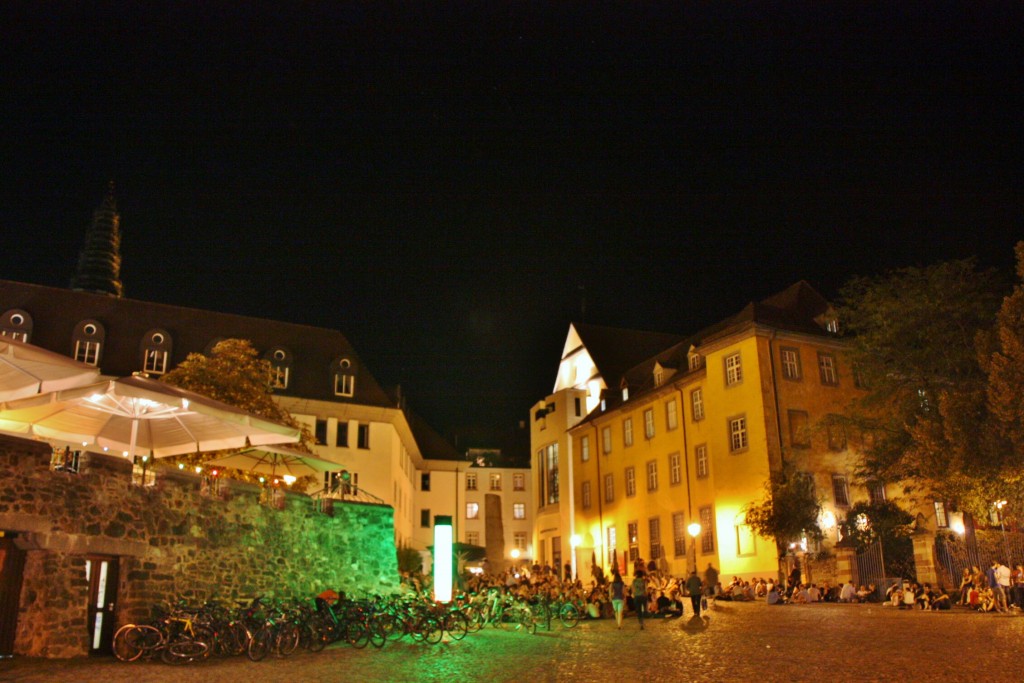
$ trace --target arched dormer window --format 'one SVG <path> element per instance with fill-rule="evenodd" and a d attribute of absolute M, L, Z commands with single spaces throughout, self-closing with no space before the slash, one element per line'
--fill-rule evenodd
<path fill-rule="evenodd" d="M 696 351 L 695 347 L 691 346 L 688 352 L 688 366 L 691 371 L 699 369 L 704 366 L 704 359 L 702 355 Z"/>
<path fill-rule="evenodd" d="M 6 337 L 17 341 L 30 342 L 33 324 L 31 316 L 25 311 L 18 309 L 13 309 L 4 313 L 0 321 L 0 336 Z"/>
<path fill-rule="evenodd" d="M 105 330 L 101 323 L 92 319 L 79 322 L 74 329 L 72 339 L 73 356 L 77 361 L 98 367 L 102 356 L 102 352 L 105 341 Z"/>
<path fill-rule="evenodd" d="M 271 367 L 270 373 L 270 385 L 272 389 L 287 389 L 289 384 L 290 376 L 290 371 L 293 360 L 293 356 L 290 351 L 282 347 L 274 347 L 264 354 L 264 359 L 268 361 Z"/>
<path fill-rule="evenodd" d="M 143 373 L 158 375 L 165 374 L 168 370 L 172 347 L 171 335 L 164 329 L 153 329 L 145 333 L 140 345 L 141 349 Z"/>
<path fill-rule="evenodd" d="M 354 395 L 355 385 L 355 369 L 348 358 L 339 358 L 332 364 L 334 393 L 336 396 L 351 397 Z"/>

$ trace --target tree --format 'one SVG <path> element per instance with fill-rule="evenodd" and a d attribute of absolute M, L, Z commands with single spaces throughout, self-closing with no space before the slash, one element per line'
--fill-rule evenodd
<path fill-rule="evenodd" d="M 995 454 L 1001 449 L 992 432 L 986 398 L 987 378 L 978 360 L 978 340 L 992 325 L 1002 289 L 1001 280 L 994 271 L 978 271 L 972 259 L 895 270 L 876 277 L 852 279 L 841 291 L 838 315 L 850 340 L 850 354 L 858 379 L 867 390 L 847 411 L 847 418 L 872 438 L 864 449 L 863 475 L 866 479 L 908 482 L 912 488 L 925 488 L 935 497 L 956 502 L 973 512 L 981 512 L 985 488 L 1001 471 Z"/>
<path fill-rule="evenodd" d="M 774 538 L 780 558 L 786 554 L 789 544 L 805 537 L 820 539 L 822 535 L 818 521 L 821 510 L 820 502 L 816 496 L 813 478 L 809 473 L 796 470 L 792 464 L 786 463 L 781 470 L 772 473 L 765 485 L 765 493 L 761 502 L 751 502 L 745 507 L 746 521 L 760 536 Z"/>
<path fill-rule="evenodd" d="M 848 511 L 845 519 L 839 522 L 839 527 L 844 540 L 849 539 L 855 543 L 859 553 L 876 542 L 881 541 L 887 571 L 890 575 L 908 576 L 914 572 L 913 545 L 910 537 L 913 532 L 914 517 L 893 502 L 889 501 L 870 503 L 862 501 L 852 506 Z"/>
<path fill-rule="evenodd" d="M 1016 244 L 1017 272 L 1019 281 L 1009 295 L 1004 298 L 996 319 L 996 325 L 993 333 L 979 337 L 979 361 L 987 376 L 987 406 L 993 418 L 993 426 L 1005 441 L 1000 444 L 1003 448 L 997 452 L 1001 475 L 988 500 L 1007 499 L 1010 503 L 1007 509 L 1012 512 L 1006 516 L 1020 518 L 1020 512 L 1024 507 L 1024 241 Z"/>
<path fill-rule="evenodd" d="M 301 427 L 288 411 L 277 403 L 273 398 L 269 382 L 271 367 L 268 361 L 260 359 L 256 350 L 248 340 L 228 339 L 217 343 L 208 355 L 192 353 L 179 365 L 162 377 L 162 381 L 213 398 L 261 417 L 294 427 Z M 289 448 L 311 453 L 311 435 L 304 428 L 301 441 L 296 444 L 290 444 Z M 191 465 L 198 465 L 217 456 L 208 453 L 179 458 L 178 461 Z M 251 477 L 235 474 L 236 478 L 251 479 Z"/>

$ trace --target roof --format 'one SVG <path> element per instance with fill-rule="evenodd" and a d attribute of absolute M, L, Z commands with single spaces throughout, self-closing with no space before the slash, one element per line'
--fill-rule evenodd
<path fill-rule="evenodd" d="M 683 338 L 676 334 L 641 331 L 581 323 L 572 323 L 595 365 L 610 387 L 632 366 L 677 343 Z"/>
<path fill-rule="evenodd" d="M 20 308 L 32 317 L 31 343 L 65 355 L 73 355 L 73 333 L 78 323 L 88 319 L 99 321 L 105 329 L 106 339 L 100 363 L 104 375 L 128 376 L 142 368 L 142 344 L 147 332 L 158 328 L 167 331 L 173 343 L 169 366 L 173 368 L 193 352 L 205 353 L 214 341 L 227 338 L 248 339 L 261 354 L 280 346 L 291 353 L 292 359 L 288 388 L 274 391 L 278 395 L 392 408 L 394 404 L 359 358 L 357 353 L 343 334 L 334 330 L 278 321 L 23 283 L 0 280 L 0 313 Z M 356 378 L 354 396 L 343 397 L 335 395 L 330 370 L 332 363 L 340 357 L 349 359 Z"/>

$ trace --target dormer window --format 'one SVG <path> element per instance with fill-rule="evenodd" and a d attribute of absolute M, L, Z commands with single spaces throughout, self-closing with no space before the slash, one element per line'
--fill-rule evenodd
<path fill-rule="evenodd" d="M 629 397 L 629 390 L 628 386 L 624 386 L 623 388 L 622 386 L 622 398 L 623 402 L 624 402 L 628 401 Z"/>
<path fill-rule="evenodd" d="M 171 337 L 165 330 L 157 329 L 148 332 L 144 335 L 142 344 L 143 366 L 143 371 L 148 374 L 162 375 L 167 372 L 171 349 Z"/>
<path fill-rule="evenodd" d="M 337 396 L 350 397 L 354 396 L 355 380 L 355 376 L 354 369 L 351 362 L 348 358 L 342 358 L 336 361 L 334 371 L 334 393 Z"/>
<path fill-rule="evenodd" d="M 105 339 L 105 331 L 102 325 L 94 320 L 87 320 L 79 323 L 73 333 L 73 357 L 78 361 L 97 367 L 101 358 L 102 350 Z"/>
<path fill-rule="evenodd" d="M 0 319 L 0 336 L 23 342 L 29 342 L 32 330 L 32 320 L 30 315 L 26 311 L 15 309 L 6 312 Z"/>
<path fill-rule="evenodd" d="M 268 352 L 264 357 L 270 364 L 270 385 L 272 389 L 287 389 L 289 384 L 290 376 L 290 369 L 293 358 L 291 353 L 286 349 L 282 347 L 275 347 Z"/>
<path fill-rule="evenodd" d="M 661 386 L 664 381 L 664 370 L 660 364 L 656 362 L 653 373 L 655 386 Z"/>
<path fill-rule="evenodd" d="M 704 357 L 696 351 L 692 345 L 688 353 L 688 366 L 691 371 L 699 369 L 704 366 Z"/>

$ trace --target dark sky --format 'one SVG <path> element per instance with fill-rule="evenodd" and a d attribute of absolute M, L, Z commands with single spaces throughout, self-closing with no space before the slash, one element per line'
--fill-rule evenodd
<path fill-rule="evenodd" d="M 445 435 L 466 434 L 474 424 L 507 430 L 551 389 L 568 323 L 584 315 L 587 322 L 681 333 L 692 332 L 802 278 L 830 297 L 853 274 L 977 255 L 983 265 L 1011 269 L 1013 243 L 1022 236 L 1023 11 L 1021 3 L 700 3 L 448 3 L 276 3 L 268 10 L 206 1 L 173 3 L 1 3 L 0 8 L 0 194 L 4 237 L 0 278 L 66 287 L 86 228 L 110 178 L 115 180 L 123 230 L 123 280 L 129 297 L 332 327 L 346 333 L 382 384 L 401 384 L 412 406 Z"/>

